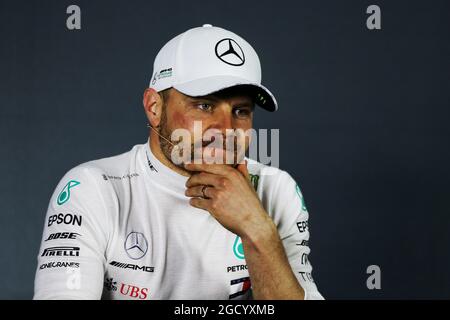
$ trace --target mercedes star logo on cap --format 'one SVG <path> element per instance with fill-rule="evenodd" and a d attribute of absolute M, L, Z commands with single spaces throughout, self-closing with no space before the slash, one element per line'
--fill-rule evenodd
<path fill-rule="evenodd" d="M 226 38 L 221 40 L 216 44 L 215 49 L 216 56 L 222 61 L 230 65 L 236 66 L 240 66 L 244 64 L 245 60 L 244 52 L 243 52 L 242 48 L 238 45 L 236 41 L 230 38 Z"/>
<path fill-rule="evenodd" d="M 124 248 L 128 256 L 132 259 L 137 260 L 143 257 L 146 253 L 148 249 L 148 243 L 145 237 L 142 233 L 136 232 L 132 232 L 130 233 L 129 233 L 126 239 L 124 246 Z"/>

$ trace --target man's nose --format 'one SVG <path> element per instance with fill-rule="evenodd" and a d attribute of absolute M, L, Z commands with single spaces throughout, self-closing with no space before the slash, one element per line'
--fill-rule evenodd
<path fill-rule="evenodd" d="M 215 109 L 213 121 L 211 124 L 211 128 L 217 129 L 221 130 L 225 135 L 225 129 L 233 129 L 233 119 L 231 110 L 231 106 L 227 105 L 225 106 L 223 105 Z"/>

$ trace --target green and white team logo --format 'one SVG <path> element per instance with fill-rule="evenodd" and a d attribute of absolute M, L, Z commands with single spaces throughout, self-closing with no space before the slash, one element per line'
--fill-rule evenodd
<path fill-rule="evenodd" d="M 239 259 L 244 259 L 244 251 L 242 242 L 240 237 L 238 236 L 237 235 L 233 245 L 233 251 L 235 256 Z"/>
<path fill-rule="evenodd" d="M 305 211 L 307 211 L 306 205 L 303 197 L 301 193 L 300 189 L 298 185 L 296 185 L 296 191 L 298 195 L 301 200 L 302 205 L 302 209 Z"/>
<path fill-rule="evenodd" d="M 249 173 L 251 183 L 253 186 L 255 191 L 257 191 L 259 181 L 259 177 L 258 175 L 250 174 Z"/>
<path fill-rule="evenodd" d="M 57 204 L 60 205 L 61 205 L 67 202 L 70 198 L 70 189 L 80 184 L 81 183 L 75 180 L 70 180 L 64 187 L 57 197 Z"/>

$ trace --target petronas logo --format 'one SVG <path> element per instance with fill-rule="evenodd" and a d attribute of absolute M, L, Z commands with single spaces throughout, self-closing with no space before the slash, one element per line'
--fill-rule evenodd
<path fill-rule="evenodd" d="M 302 209 L 305 211 L 307 211 L 306 205 L 303 197 L 301 193 L 300 189 L 298 185 L 296 185 L 296 191 L 301 201 L 302 205 Z"/>
<path fill-rule="evenodd" d="M 61 205 L 67 202 L 70 198 L 70 189 L 80 184 L 80 182 L 74 180 L 70 180 L 64 187 L 62 191 L 59 194 L 57 200 L 57 204 L 60 205 Z"/>
<path fill-rule="evenodd" d="M 243 245 L 240 237 L 238 236 L 237 235 L 233 245 L 233 251 L 235 256 L 239 259 L 243 259 L 245 258 L 244 255 Z"/>

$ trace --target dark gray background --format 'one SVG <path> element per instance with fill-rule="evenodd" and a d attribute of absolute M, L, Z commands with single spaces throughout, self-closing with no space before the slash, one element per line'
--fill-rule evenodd
<path fill-rule="evenodd" d="M 449 120 L 450 82 L 449 1 L 155 1 L 6 1 L 0 0 L 0 135 L 1 143 L 0 222 L 1 259 L 0 268 L 0 298 L 28 299 L 32 297 L 36 258 L 49 199 L 58 181 L 67 170 L 82 162 L 124 152 L 147 139 L 146 121 L 141 105 L 142 94 L 151 76 L 153 60 L 160 47 L 171 38 L 189 28 L 208 23 L 230 29 L 247 39 L 259 53 L 263 68 L 263 81 L 279 99 L 280 111 L 274 114 L 257 111 L 256 128 L 279 128 L 281 139 L 281 166 L 297 179 L 305 196 L 310 215 L 313 275 L 321 292 L 328 299 L 448 298 L 450 294 L 449 215 L 450 183 Z M 82 12 L 82 31 L 69 31 L 66 27 L 66 7 L 71 4 L 80 5 Z M 377 3 L 382 9 L 382 31 L 369 31 L 366 27 L 366 7 Z M 372 264 L 380 265 L 382 273 L 382 289 L 371 291 L 366 288 L 366 267 Z"/>

